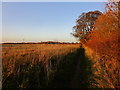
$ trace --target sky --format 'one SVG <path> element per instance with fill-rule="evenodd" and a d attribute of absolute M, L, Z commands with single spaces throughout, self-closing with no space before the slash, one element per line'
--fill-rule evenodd
<path fill-rule="evenodd" d="M 2 2 L 108 2 L 108 0 L 2 0 Z M 113 1 L 117 1 L 119 0 L 115 0 Z"/>
<path fill-rule="evenodd" d="M 75 38 L 70 34 L 73 30 L 72 26 L 73 27 L 76 23 L 75 22 L 79 15 L 85 12 L 97 10 L 104 12 L 105 10 L 105 2 L 3 2 L 2 5 L 2 40 L 3 42 L 7 42 L 28 41 L 36 42 L 41 41 L 57 41 L 74 42 L 78 40 Z"/>

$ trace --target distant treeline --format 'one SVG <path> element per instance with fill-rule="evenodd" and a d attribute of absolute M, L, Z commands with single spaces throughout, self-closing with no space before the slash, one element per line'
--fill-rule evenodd
<path fill-rule="evenodd" d="M 13 43 L 14 42 L 10 43 L 1 43 L 4 44 L 79 44 L 79 42 L 56 42 L 52 41 L 48 41 L 46 42 L 23 42 L 15 43 L 17 42 Z"/>

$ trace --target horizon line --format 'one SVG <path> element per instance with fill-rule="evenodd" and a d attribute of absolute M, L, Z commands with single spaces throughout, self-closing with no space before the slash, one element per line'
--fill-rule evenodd
<path fill-rule="evenodd" d="M 45 41 L 6 41 L 2 42 L 4 41 L 0 42 L 1 43 L 34 43 L 47 42 L 80 42 L 78 41 L 56 41 L 52 40 L 49 40 Z"/>

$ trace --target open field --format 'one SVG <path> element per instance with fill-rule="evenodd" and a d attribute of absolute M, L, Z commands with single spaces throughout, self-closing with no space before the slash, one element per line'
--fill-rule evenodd
<path fill-rule="evenodd" d="M 66 88 L 114 88 L 118 88 L 117 87 L 119 83 L 119 70 L 118 66 L 115 67 L 116 71 L 112 68 L 104 68 L 100 61 L 101 59 L 97 57 L 97 54 L 95 53 L 90 49 L 84 46 L 80 48 L 80 44 L 3 44 L 2 47 L 2 84 L 3 88 Z M 114 70 L 114 72 L 118 72 L 118 73 L 113 73 L 110 77 L 106 76 L 112 73 L 107 73 L 104 71 L 111 71 L 109 70 Z M 105 63 L 106 66 L 109 63 Z M 114 75 L 114 80 L 112 80 L 112 79 Z M 115 81 L 116 85 L 113 85 Z"/>
<path fill-rule="evenodd" d="M 25 88 L 36 87 L 36 88 L 43 87 L 51 87 L 52 85 L 53 84 L 55 88 L 56 86 L 54 85 L 55 81 L 53 79 L 55 76 L 60 77 L 58 76 L 62 74 L 56 75 L 56 72 L 59 73 L 60 68 L 64 68 L 64 65 L 68 66 L 61 72 L 60 70 L 60 73 L 63 73 L 68 72 L 67 77 L 69 77 L 68 74 L 72 73 L 72 68 L 76 60 L 75 56 L 78 48 L 79 48 L 79 44 L 3 44 L 2 47 L 2 74 L 3 80 L 2 79 L 3 87 L 11 88 L 9 87 Z M 69 81 L 66 77 L 66 83 Z M 58 69 L 59 67 L 59 71 Z M 71 73 L 70 71 L 71 69 Z M 67 70 L 69 71 L 66 71 Z M 65 74 L 64 75 L 65 77 Z"/>

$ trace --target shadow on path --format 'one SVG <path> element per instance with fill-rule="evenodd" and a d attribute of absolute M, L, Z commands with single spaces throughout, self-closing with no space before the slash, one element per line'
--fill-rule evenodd
<path fill-rule="evenodd" d="M 53 79 L 48 83 L 48 88 L 90 88 L 90 79 L 92 75 L 92 70 L 91 65 L 92 67 L 92 62 L 88 59 L 87 58 L 85 55 L 85 52 L 84 47 L 83 49 L 82 47 L 77 50 L 77 51 L 67 55 L 62 61 L 59 66 L 58 69 L 54 75 Z"/>
<path fill-rule="evenodd" d="M 92 70 L 91 65 L 92 67 L 92 63 L 85 55 L 85 49 L 84 48 L 80 48 L 79 50 L 79 54 L 78 61 L 76 67 L 75 74 L 74 72 L 74 77 L 72 78 L 70 87 L 73 88 L 89 88 L 90 86 L 90 78 L 92 75 Z"/>

